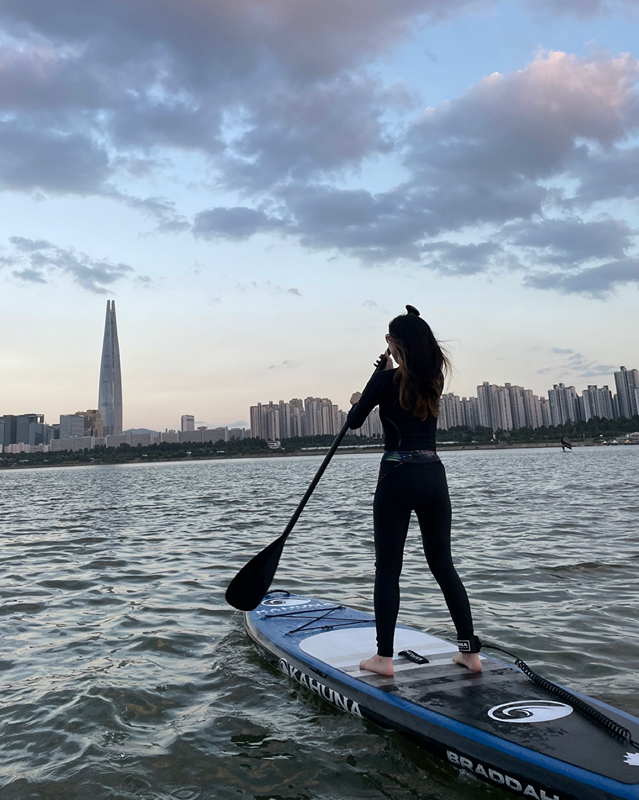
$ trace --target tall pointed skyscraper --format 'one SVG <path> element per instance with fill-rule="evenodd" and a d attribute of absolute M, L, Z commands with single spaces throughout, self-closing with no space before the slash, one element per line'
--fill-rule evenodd
<path fill-rule="evenodd" d="M 122 433 L 122 391 L 120 358 L 115 309 L 115 301 L 107 301 L 107 305 L 104 338 L 101 363 L 98 405 L 103 425 L 104 435 L 113 435 Z"/>

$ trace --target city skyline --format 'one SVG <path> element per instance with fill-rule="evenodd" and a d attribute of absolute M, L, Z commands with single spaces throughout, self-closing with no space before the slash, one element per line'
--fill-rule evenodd
<path fill-rule="evenodd" d="M 173 428 L 185 409 L 211 424 L 234 423 L 257 397 L 329 396 L 344 408 L 351 394 L 365 385 L 391 319 L 412 303 L 450 349 L 455 371 L 446 391 L 469 396 L 481 382 L 523 384 L 538 395 L 555 383 L 580 386 L 611 381 L 612 364 L 636 364 L 639 268 L 636 154 L 639 48 L 635 2 L 385 0 L 336 5 L 269 3 L 268 25 L 257 11 L 263 0 L 191 4 L 187 15 L 179 3 L 160 3 L 149 28 L 143 5 L 133 5 L 122 27 L 117 3 L 80 8 L 74 0 L 58 0 L 42 15 L 28 2 L 0 6 L 0 24 L 7 33 L 2 64 L 0 190 L 3 235 L 0 239 L 0 406 L 7 414 L 35 408 L 51 418 L 95 405 L 96 359 L 106 298 L 117 301 L 126 427 Z"/>
<path fill-rule="evenodd" d="M 506 430 L 523 426 L 519 421 L 525 417 L 530 428 L 559 423 L 552 391 L 548 389 L 548 399 L 538 397 L 532 390 L 506 381 L 503 386 L 484 381 L 477 388 L 476 397 L 461 397 L 445 386 L 441 408 L 440 428 L 462 423 L 471 427 L 481 424 L 498 430 L 500 421 Z M 115 306 L 115 300 L 107 300 L 100 369 L 98 410 L 60 415 L 60 428 L 64 429 L 66 420 L 86 428 L 85 433 L 99 438 L 120 436 L 124 433 L 138 435 L 138 428 L 158 432 L 163 428 L 149 426 L 149 419 L 123 430 L 123 409 L 120 353 Z M 239 420 L 211 423 L 202 421 L 192 414 L 180 415 L 179 431 L 199 430 L 244 429 L 269 432 L 263 437 L 271 439 L 281 424 L 285 437 L 307 434 L 315 429 L 314 416 L 329 415 L 332 421 L 325 420 L 317 427 L 324 432 L 336 434 L 345 420 L 345 413 L 329 400 L 309 396 L 304 400 L 290 400 L 291 412 L 279 413 L 277 424 L 255 416 L 253 405 L 249 410 L 249 421 Z M 614 399 L 606 384 L 599 390 L 596 385 L 588 384 L 588 394 L 580 398 L 582 419 L 596 414 L 589 409 L 605 410 L 604 417 L 626 416 L 639 407 L 639 379 L 636 369 L 630 371 L 633 389 L 628 389 L 626 372 L 623 365 L 618 373 L 613 370 L 616 392 Z M 365 425 L 365 431 L 376 436 L 381 429 L 378 418 Z M 558 350 L 558 354 L 569 357 L 570 361 L 579 361 L 581 356 L 569 350 Z M 177 430 L 172 423 L 163 426 L 166 433 Z M 45 415 L 30 415 L 42 425 Z M 554 390 L 566 385 L 561 381 L 554 384 Z M 483 394 L 491 392 L 494 399 L 483 398 Z M 273 401 L 269 401 L 270 414 L 273 419 Z M 67 438 L 58 430 L 57 438 Z M 513 398 L 518 391 L 521 396 L 517 401 Z M 319 403 L 317 411 L 312 410 L 315 402 Z M 41 433 L 39 442 L 48 438 Z M 302 423 L 302 416 L 311 421 Z M 502 397 L 504 390 L 509 398 Z"/>
<path fill-rule="evenodd" d="M 164 432 L 132 429 L 115 434 L 104 430 L 100 410 L 94 409 L 60 416 L 59 424 L 46 424 L 44 414 L 0 415 L 0 451 L 9 453 L 78 450 L 102 446 L 116 448 L 122 444 L 148 446 L 153 444 L 242 440 L 248 436 L 269 441 L 269 447 L 282 440 L 300 437 L 337 435 L 346 423 L 347 413 L 328 397 L 310 397 L 259 403 L 249 409 L 250 424 L 248 428 L 243 424 L 237 427 L 199 425 L 192 414 L 181 414 L 179 430 L 167 428 Z M 606 385 L 591 384 L 579 394 L 573 385 L 555 384 L 547 393 L 547 398 L 537 396 L 529 389 L 506 382 L 503 386 L 484 382 L 476 387 L 476 397 L 461 397 L 452 393 L 444 393 L 441 398 L 437 427 L 444 431 L 462 427 L 473 429 L 488 428 L 494 432 L 555 427 L 589 421 L 592 417 L 611 420 L 631 419 L 639 415 L 639 370 L 622 366 L 614 374 L 616 394 Z M 374 408 L 360 428 L 353 432 L 356 436 L 382 437 L 383 429 L 379 408 Z M 115 312 L 108 306 L 107 314 Z"/>
<path fill-rule="evenodd" d="M 460 426 L 472 428 L 482 427 L 506 431 L 527 428 L 556 427 L 572 422 L 585 422 L 594 417 L 610 419 L 631 418 L 639 414 L 639 370 L 622 366 L 614 374 L 616 393 L 612 393 L 608 385 L 598 386 L 590 383 L 579 395 L 575 387 L 559 383 L 547 390 L 547 397 L 536 396 L 532 390 L 507 382 L 502 386 L 485 381 L 476 387 L 476 396 L 466 397 L 444 392 L 440 402 L 438 428 L 445 430 Z M 251 406 L 249 410 L 251 436 L 273 441 L 301 436 L 336 435 L 346 422 L 347 414 L 328 398 L 308 396 L 303 400 L 295 397 L 289 401 L 270 401 Z M 365 436 L 381 436 L 383 431 L 378 408 L 374 408 L 362 427 L 354 434 Z"/>
<path fill-rule="evenodd" d="M 123 430 L 122 393 L 122 385 L 119 344 L 115 308 L 115 301 L 108 300 L 107 303 L 100 368 L 99 393 L 99 413 L 105 436 L 121 434 Z M 205 421 L 214 418 L 215 411 L 209 415 L 205 413 L 196 415 L 180 415 L 181 422 L 165 417 L 166 423 L 159 426 L 146 419 L 137 420 L 137 424 L 127 426 L 127 431 L 143 428 L 158 431 L 184 430 L 184 420 L 188 417 L 191 431 L 196 426 L 214 429 L 222 427 L 244 427 L 248 429 L 253 428 L 249 410 L 249 419 L 245 420 L 243 415 L 236 411 L 225 420 Z M 580 354 L 575 354 L 570 350 L 557 349 L 557 354 L 570 360 L 580 362 L 581 358 Z M 448 380 L 444 392 L 444 397 L 460 397 L 470 392 L 455 394 Z M 619 394 L 621 389 L 614 367 L 610 366 L 610 376 L 614 379 L 608 383 L 614 384 Z M 621 392 L 623 409 L 631 408 L 632 401 Z M 4 408 L 0 408 L 0 415 L 14 413 Z M 539 371 L 544 373 L 544 378 L 540 379 L 546 382 L 549 369 Z M 565 386 L 565 381 L 559 380 L 552 384 Z M 51 415 L 36 415 L 55 419 L 59 415 Z M 596 374 L 600 377 L 605 377 L 602 370 L 597 370 Z M 482 385 L 498 385 L 483 380 Z M 535 391 L 530 389 L 526 389 L 527 393 L 534 395 Z M 505 381 L 504 386 L 511 386 L 511 382 Z M 337 409 L 340 404 L 346 406 L 343 402 L 335 405 Z M 23 414 L 23 410 L 18 410 L 17 414 Z M 522 388 L 516 384 L 514 388 Z M 598 401 L 593 400 L 593 406 Z M 637 408 L 636 402 L 632 407 Z M 69 413 L 67 408 L 64 413 Z M 81 403 L 75 403 L 76 407 Z M 538 394 L 543 395 L 545 391 Z"/>

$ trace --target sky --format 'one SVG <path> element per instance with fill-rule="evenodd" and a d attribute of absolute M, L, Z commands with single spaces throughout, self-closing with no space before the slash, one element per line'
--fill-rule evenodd
<path fill-rule="evenodd" d="M 351 393 L 363 387 L 384 344 L 388 322 L 409 303 L 417 307 L 452 356 L 453 372 L 446 390 L 468 397 L 480 382 L 520 384 L 544 396 L 553 383 L 610 385 L 617 367 L 639 368 L 639 212 L 639 13 L 635 0 L 225 0 L 2 0 L 0 15 L 0 413 L 43 413 L 51 424 L 65 413 L 96 407 L 106 300 L 115 299 L 121 350 L 125 428 L 176 428 L 183 413 L 209 426 L 247 421 L 250 404 L 311 396 L 329 397 L 345 409 Z"/>

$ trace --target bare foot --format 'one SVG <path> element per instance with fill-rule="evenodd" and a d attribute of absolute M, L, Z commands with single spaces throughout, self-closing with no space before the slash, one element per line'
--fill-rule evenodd
<path fill-rule="evenodd" d="M 362 661 L 359 666 L 361 670 L 366 670 L 390 677 L 394 676 L 393 660 L 389 657 L 383 657 L 378 655 L 374 655 L 369 658 Z"/>
<path fill-rule="evenodd" d="M 477 653 L 465 653 L 459 652 L 453 657 L 452 661 L 466 667 L 471 671 L 476 672 L 482 671 L 482 665 Z"/>

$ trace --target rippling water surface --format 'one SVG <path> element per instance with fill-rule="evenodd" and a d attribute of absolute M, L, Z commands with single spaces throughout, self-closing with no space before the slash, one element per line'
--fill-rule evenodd
<path fill-rule="evenodd" d="M 33 469 L 0 472 L 0 797 L 4 800 L 179 800 L 243 798 L 258 800 L 378 800 L 497 798 L 506 796 L 430 758 L 395 734 L 343 714 L 268 667 L 253 650 L 243 632 L 242 616 L 224 606 L 224 589 L 238 567 L 280 533 L 320 463 L 319 456 L 169 464 Z M 453 500 L 455 561 L 468 589 L 479 634 L 520 653 L 538 672 L 639 716 L 639 447 L 577 449 L 566 455 L 555 449 L 459 452 L 444 455 Z M 336 456 L 287 545 L 275 585 L 372 610 L 371 506 L 379 455 Z M 437 587 L 425 567 L 416 528 L 407 542 L 400 620 L 454 639 L 454 631 Z"/>

